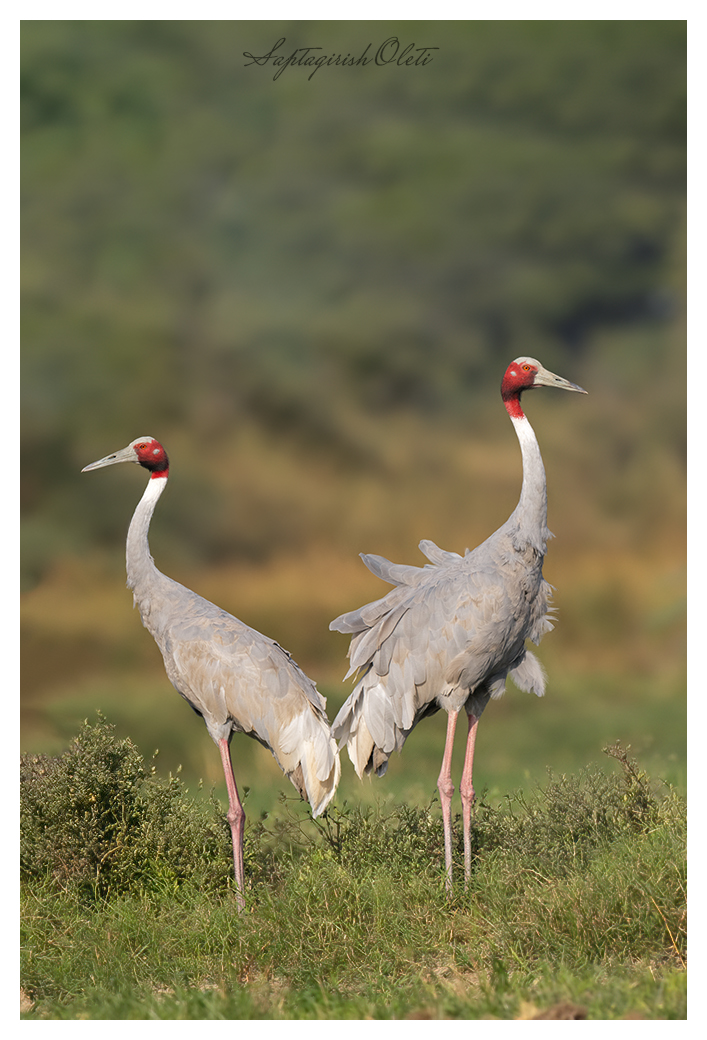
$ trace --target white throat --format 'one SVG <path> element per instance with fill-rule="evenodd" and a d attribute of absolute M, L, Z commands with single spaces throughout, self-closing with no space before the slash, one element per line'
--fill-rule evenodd
<path fill-rule="evenodd" d="M 519 417 L 511 416 L 521 449 L 523 469 L 523 480 L 519 502 L 512 516 L 517 528 L 519 540 L 532 546 L 544 556 L 546 549 L 546 542 L 549 535 L 547 528 L 547 500 L 545 471 L 537 439 L 528 418 L 524 415 Z"/>
<path fill-rule="evenodd" d="M 133 515 L 127 535 L 126 554 L 127 585 L 134 590 L 150 576 L 155 574 L 156 568 L 149 550 L 148 535 L 150 522 L 156 505 L 167 484 L 167 477 L 150 477 L 142 497 Z"/>

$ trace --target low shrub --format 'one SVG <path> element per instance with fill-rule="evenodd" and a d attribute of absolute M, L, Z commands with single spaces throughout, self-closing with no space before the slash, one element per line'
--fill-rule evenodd
<path fill-rule="evenodd" d="M 186 878 L 204 887 L 228 885 L 232 869 L 230 833 L 217 805 L 204 805 L 189 798 L 179 777 L 159 778 L 153 766 L 147 771 L 142 757 L 130 739 L 116 740 L 113 728 L 100 713 L 95 725 L 85 721 L 67 751 L 57 758 L 29 754 L 21 756 L 21 823 L 20 864 L 22 880 L 50 880 L 57 888 L 72 887 L 93 898 L 165 887 L 175 889 Z"/>

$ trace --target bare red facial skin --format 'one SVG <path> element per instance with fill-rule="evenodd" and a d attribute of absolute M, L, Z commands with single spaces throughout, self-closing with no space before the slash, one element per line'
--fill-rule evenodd
<path fill-rule="evenodd" d="M 532 365 L 513 362 L 508 367 L 504 375 L 501 386 L 501 394 L 508 414 L 513 418 L 523 418 L 524 414 L 521 407 L 520 398 L 522 391 L 532 387 L 537 370 Z"/>
<path fill-rule="evenodd" d="M 139 442 L 134 446 L 140 465 L 149 470 L 151 474 L 152 479 L 159 478 L 167 478 L 169 470 L 169 462 L 167 454 L 165 450 L 159 442 L 155 440 Z"/>

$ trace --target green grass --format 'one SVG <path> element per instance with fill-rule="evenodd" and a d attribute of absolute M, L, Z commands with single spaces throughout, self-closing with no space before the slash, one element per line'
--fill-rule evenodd
<path fill-rule="evenodd" d="M 120 739 L 100 718 L 95 726 L 85 725 L 60 759 L 24 758 L 22 790 L 22 981 L 31 1019 L 196 1019 L 531 1018 L 538 1014 L 570 1015 L 594 1018 L 685 1018 L 685 804 L 673 788 L 652 781 L 618 745 L 605 758 L 610 771 L 591 766 L 577 774 L 550 776 L 542 789 L 510 797 L 495 807 L 480 798 L 474 818 L 474 868 L 469 889 L 461 884 L 460 827 L 456 820 L 456 889 L 450 901 L 444 893 L 441 825 L 437 805 L 338 803 L 325 817 L 313 824 L 304 805 L 282 801 L 279 816 L 249 822 L 246 833 L 247 910 L 235 912 L 228 831 L 218 806 L 190 797 L 179 779 L 164 780 L 151 771 L 130 741 Z"/>

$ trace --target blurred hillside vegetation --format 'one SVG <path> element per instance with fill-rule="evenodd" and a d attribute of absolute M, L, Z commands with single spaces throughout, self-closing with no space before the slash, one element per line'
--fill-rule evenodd
<path fill-rule="evenodd" d="M 361 550 L 422 563 L 416 544 L 424 536 L 458 552 L 483 540 L 513 510 L 520 487 L 519 449 L 497 394 L 502 371 L 524 353 L 590 390 L 588 398 L 542 392 L 527 402 L 548 470 L 552 542 L 545 573 L 558 588 L 559 625 L 547 645 L 566 671 L 591 669 L 684 679 L 685 441 L 684 247 L 685 239 L 685 22 L 273 22 L 35 21 L 22 27 L 22 205 L 23 219 L 22 480 L 25 696 L 27 708 L 85 675 L 162 667 L 122 588 L 124 537 L 144 481 L 131 467 L 81 476 L 80 467 L 146 433 L 162 439 L 171 457 L 173 482 L 154 519 L 151 543 L 158 567 L 282 641 L 321 682 L 343 675 L 346 641 L 326 631 L 329 619 L 383 590 L 356 557 Z M 439 50 L 427 66 L 308 69 L 247 65 L 243 51 L 262 56 L 283 36 L 285 53 L 307 45 L 354 56 L 390 37 Z"/>

